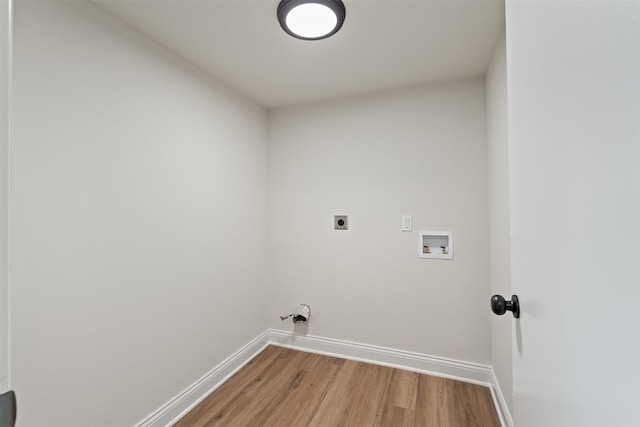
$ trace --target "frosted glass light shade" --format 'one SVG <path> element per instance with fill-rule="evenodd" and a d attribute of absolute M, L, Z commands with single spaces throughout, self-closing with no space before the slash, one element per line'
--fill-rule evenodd
<path fill-rule="evenodd" d="M 305 40 L 318 40 L 326 38 L 336 33 L 341 27 L 344 21 L 345 15 L 345 10 L 344 5 L 341 0 L 282 0 L 277 8 L 278 19 L 282 28 L 286 32 L 294 37 Z"/>
<path fill-rule="evenodd" d="M 316 38 L 324 36 L 330 33 L 335 27 L 337 23 L 337 17 L 331 9 L 323 5 L 314 3 L 307 3 L 295 7 L 286 15 L 286 25 L 291 31 L 300 36 L 306 38 Z"/>

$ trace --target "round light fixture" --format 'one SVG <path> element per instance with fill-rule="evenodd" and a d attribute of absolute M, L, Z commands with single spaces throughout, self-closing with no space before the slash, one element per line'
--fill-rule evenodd
<path fill-rule="evenodd" d="M 337 32 L 341 28 L 345 18 L 346 12 L 345 6 L 341 0 L 281 0 L 278 7 L 277 12 L 278 21 L 285 32 L 294 37 L 305 40 L 319 40 L 329 37 Z"/>

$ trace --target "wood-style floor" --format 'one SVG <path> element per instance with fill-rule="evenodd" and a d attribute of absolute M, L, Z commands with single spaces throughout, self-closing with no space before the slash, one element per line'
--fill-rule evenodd
<path fill-rule="evenodd" d="M 237 426 L 264 427 L 268 426 L 323 427 L 351 426 L 420 427 L 487 427 L 500 426 L 488 388 L 476 385 L 370 364 L 276 347 L 269 346 L 178 422 L 174 427 L 201 426 Z"/>

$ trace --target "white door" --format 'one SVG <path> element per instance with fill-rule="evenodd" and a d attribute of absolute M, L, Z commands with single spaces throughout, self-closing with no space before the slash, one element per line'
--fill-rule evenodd
<path fill-rule="evenodd" d="M 512 245 L 512 291 L 520 297 L 522 317 L 514 323 L 513 373 L 514 383 L 514 422 L 517 427 L 590 426 L 604 427 L 640 426 L 640 130 L 639 100 L 640 94 L 640 10 L 638 2 L 590 1 L 506 1 Z"/>

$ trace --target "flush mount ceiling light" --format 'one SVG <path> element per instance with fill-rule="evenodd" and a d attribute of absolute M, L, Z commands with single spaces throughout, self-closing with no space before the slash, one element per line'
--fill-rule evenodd
<path fill-rule="evenodd" d="M 319 40 L 329 37 L 337 32 L 341 28 L 345 18 L 346 12 L 344 4 L 341 0 L 281 0 L 277 10 L 278 21 L 285 32 L 296 38 L 306 40 Z"/>

